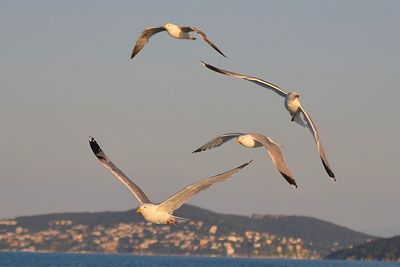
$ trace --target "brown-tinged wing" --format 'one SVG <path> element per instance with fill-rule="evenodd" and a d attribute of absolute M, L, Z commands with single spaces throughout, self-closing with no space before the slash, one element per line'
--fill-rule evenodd
<path fill-rule="evenodd" d="M 337 181 L 331 167 L 325 154 L 320 138 L 318 131 L 316 127 L 311 118 L 301 105 L 300 104 L 300 109 L 307 123 L 306 127 L 309 129 L 313 136 L 316 143 L 317 149 L 319 153 L 324 168 L 333 181 Z"/>
<path fill-rule="evenodd" d="M 287 94 L 283 89 L 276 85 L 267 81 L 254 77 L 244 74 L 236 73 L 234 72 L 221 69 L 214 66 L 206 63 L 203 61 L 201 61 L 202 65 L 208 68 L 209 69 L 222 74 L 237 78 L 240 78 L 254 83 L 258 85 L 271 90 L 284 98 Z"/>
<path fill-rule="evenodd" d="M 188 32 L 193 31 L 200 35 L 202 39 L 206 42 L 214 49 L 223 56 L 226 57 L 226 56 L 213 42 L 209 39 L 208 38 L 204 32 L 197 28 L 193 27 L 181 27 L 182 30 Z"/>
<path fill-rule="evenodd" d="M 92 150 L 95 155 L 103 165 L 113 173 L 132 193 L 138 200 L 140 204 L 141 205 L 145 203 L 150 203 L 150 200 L 146 194 L 133 182 L 112 162 L 110 161 L 106 155 L 102 150 L 96 141 L 93 137 L 89 137 L 89 143 Z"/>
<path fill-rule="evenodd" d="M 194 195 L 211 187 L 216 183 L 227 180 L 230 177 L 235 174 L 253 161 L 250 161 L 240 166 L 226 172 L 204 179 L 196 182 L 186 187 L 163 202 L 159 204 L 159 209 L 167 212 L 171 214 L 175 210 L 181 206 Z"/>
<path fill-rule="evenodd" d="M 253 138 L 257 141 L 261 143 L 266 149 L 272 160 L 275 166 L 283 177 L 284 177 L 287 182 L 296 188 L 298 187 L 295 180 L 294 181 L 293 175 L 288 166 L 285 160 L 282 152 L 278 144 L 277 144 L 270 139 L 270 138 L 263 135 L 259 134 L 252 133 Z"/>
<path fill-rule="evenodd" d="M 131 55 L 131 59 L 136 56 L 141 49 L 147 44 L 150 37 L 159 32 L 164 31 L 165 31 L 165 28 L 163 27 L 155 27 L 153 28 L 148 28 L 143 31 L 137 41 Z"/>
<path fill-rule="evenodd" d="M 240 133 L 228 133 L 226 134 L 222 134 L 208 142 L 204 145 L 197 149 L 192 152 L 193 153 L 197 153 L 209 149 L 217 147 L 228 141 L 237 137 L 244 134 Z"/>

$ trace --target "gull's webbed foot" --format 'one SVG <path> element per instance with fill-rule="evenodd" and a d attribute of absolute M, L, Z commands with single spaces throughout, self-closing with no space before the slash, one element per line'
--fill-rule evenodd
<path fill-rule="evenodd" d="M 300 116 L 300 111 L 301 113 L 300 109 L 296 109 L 298 110 L 294 113 L 290 115 L 292 116 L 291 120 L 292 122 L 295 121 L 296 116 Z"/>
<path fill-rule="evenodd" d="M 171 219 L 167 221 L 167 224 L 176 224 L 176 221 L 173 219 Z"/>

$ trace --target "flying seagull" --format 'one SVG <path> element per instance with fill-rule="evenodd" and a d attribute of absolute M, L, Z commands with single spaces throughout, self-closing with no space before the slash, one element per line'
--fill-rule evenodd
<path fill-rule="evenodd" d="M 313 136 L 323 165 L 326 171 L 333 181 L 336 181 L 335 175 L 334 175 L 324 151 L 317 128 L 309 115 L 305 110 L 301 104 L 299 98 L 299 94 L 293 91 L 288 93 L 278 86 L 274 84 L 264 80 L 244 74 L 241 74 L 221 69 L 201 61 L 204 66 L 216 72 L 230 76 L 247 80 L 265 88 L 269 89 L 286 99 L 284 103 L 286 108 L 289 112 L 291 116 L 291 120 L 303 126 L 308 128 Z"/>
<path fill-rule="evenodd" d="M 163 202 L 156 204 L 152 203 L 146 194 L 132 181 L 112 162 L 109 159 L 93 137 L 89 137 L 89 143 L 92 150 L 95 155 L 105 167 L 111 171 L 131 192 L 139 201 L 139 206 L 136 211 L 141 214 L 144 218 L 147 221 L 158 224 L 173 224 L 186 221 L 190 219 L 175 216 L 171 214 L 194 195 L 209 188 L 218 182 L 224 181 L 252 162 L 251 161 L 233 169 L 228 171 L 196 182 L 184 188 Z"/>
<path fill-rule="evenodd" d="M 223 56 L 226 57 L 223 53 L 214 43 L 209 40 L 204 32 L 197 28 L 193 27 L 182 27 L 171 23 L 167 23 L 160 27 L 146 28 L 141 34 L 139 38 L 136 43 L 131 55 L 131 59 L 136 56 L 137 53 L 146 45 L 149 40 L 153 35 L 166 30 L 168 34 L 172 37 L 178 39 L 194 40 L 197 39 L 189 34 L 191 32 L 195 32 L 200 35 L 200 37 L 219 53 Z"/>
<path fill-rule="evenodd" d="M 224 143 L 232 139 L 245 147 L 250 148 L 254 148 L 264 146 L 271 158 L 275 166 L 288 183 L 296 188 L 297 188 L 297 185 L 290 170 L 287 165 L 281 150 L 278 144 L 271 140 L 270 138 L 260 134 L 254 133 L 228 133 L 220 135 L 194 151 L 191 153 L 196 153 L 220 146 Z"/>

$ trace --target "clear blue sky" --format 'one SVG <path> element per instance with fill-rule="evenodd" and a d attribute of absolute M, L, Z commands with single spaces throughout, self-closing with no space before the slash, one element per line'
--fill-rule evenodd
<path fill-rule="evenodd" d="M 193 181 L 222 172 L 251 159 L 255 160 L 251 166 L 235 176 L 231 180 L 193 198 L 189 203 L 219 212 L 241 214 L 263 213 L 309 215 L 334 222 L 354 229 L 387 236 L 400 233 L 399 193 L 400 182 L 397 165 L 400 159 L 398 139 L 400 135 L 398 100 L 400 96 L 399 14 L 400 1 L 194 1 L 189 4 L 175 1 L 3 1 L 0 5 L 0 161 L 0 218 L 53 212 L 119 210 L 135 208 L 137 203 L 130 194 L 93 156 L 87 141 L 89 135 L 94 136 L 112 160 L 146 191 L 155 202 L 161 201 Z M 200 65 L 200 59 L 226 69 L 260 77 L 300 93 L 302 102 L 319 129 L 325 149 L 338 181 L 333 184 L 326 174 L 317 155 L 314 141 L 307 130 L 292 123 L 280 97 L 249 82 L 213 73 Z M 216 135 L 226 132 L 257 132 L 267 135 L 283 146 L 286 158 L 299 186 L 297 190 L 290 187 L 277 172 L 263 149 L 246 149 L 232 142 L 214 150 L 193 155 L 189 153 Z M 200 40 L 194 42 L 175 40 L 163 33 L 155 36 L 133 61 L 128 59 L 135 41 L 145 27 L 162 25 L 167 22 L 200 27 L 221 49 L 229 58 L 222 57 Z"/>

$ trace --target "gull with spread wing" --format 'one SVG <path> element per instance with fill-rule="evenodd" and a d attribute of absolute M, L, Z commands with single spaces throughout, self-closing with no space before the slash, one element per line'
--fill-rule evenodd
<path fill-rule="evenodd" d="M 322 162 L 324 167 L 326 171 L 333 181 L 337 181 L 331 167 L 325 154 L 320 138 L 318 131 L 314 123 L 309 115 L 305 110 L 301 104 L 299 98 L 299 94 L 293 91 L 288 93 L 278 86 L 274 84 L 264 80 L 244 74 L 241 74 L 221 69 L 201 61 L 202 65 L 216 72 L 227 75 L 233 77 L 240 78 L 254 83 L 258 85 L 271 90 L 286 99 L 284 103 L 285 107 L 289 112 L 291 116 L 291 120 L 294 121 L 300 125 L 308 128 L 313 136 Z"/>
<path fill-rule="evenodd" d="M 139 201 L 139 206 L 136 211 L 141 214 L 146 221 L 157 224 L 174 224 L 178 222 L 184 222 L 189 219 L 178 217 L 173 215 L 173 212 L 180 207 L 194 195 L 211 187 L 218 182 L 224 181 L 252 162 L 251 161 L 233 169 L 228 171 L 196 182 L 184 188 L 166 200 L 158 204 L 152 203 L 146 194 L 132 181 L 112 162 L 109 159 L 100 147 L 93 137 L 89 137 L 89 143 L 92 150 L 95 155 L 103 165 L 113 173 L 131 192 Z"/>
<path fill-rule="evenodd" d="M 131 55 L 131 59 L 136 56 L 141 49 L 147 44 L 149 40 L 153 35 L 166 30 L 168 34 L 172 37 L 178 39 L 194 40 L 197 39 L 189 34 L 191 32 L 195 32 L 206 42 L 219 53 L 223 56 L 226 57 L 220 49 L 212 42 L 208 38 L 204 32 L 199 29 L 195 27 L 183 27 L 170 23 L 166 23 L 164 26 L 158 27 L 146 28 L 141 34 L 139 38 L 136 43 Z"/>
<path fill-rule="evenodd" d="M 220 146 L 224 143 L 230 140 L 234 139 L 234 141 L 248 148 L 255 148 L 259 147 L 264 146 L 271 158 L 274 164 L 277 169 L 290 185 L 291 185 L 297 189 L 297 185 L 290 170 L 287 165 L 281 150 L 278 144 L 273 141 L 270 138 L 260 134 L 254 133 L 229 133 L 220 135 L 194 151 L 191 153 L 196 153 Z"/>

